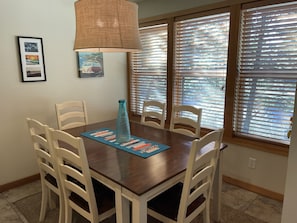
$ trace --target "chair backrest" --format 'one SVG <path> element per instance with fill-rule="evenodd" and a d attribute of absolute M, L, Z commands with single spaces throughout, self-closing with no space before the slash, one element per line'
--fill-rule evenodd
<path fill-rule="evenodd" d="M 56 115 L 57 119 L 58 127 L 61 130 L 63 130 L 76 127 L 81 126 L 88 124 L 88 119 L 85 101 L 66 101 L 66 102 L 55 104 Z"/>
<path fill-rule="evenodd" d="M 223 129 L 222 129 L 211 132 L 200 139 L 195 139 L 192 143 L 192 145 L 190 153 L 185 177 L 183 187 L 179 209 L 177 220 L 177 222 L 184 222 L 182 223 L 190 222 L 200 213 L 207 207 L 209 212 L 211 192 L 213 181 L 221 143 L 222 143 Z M 199 202 L 199 204 L 195 210 L 191 210 L 191 205 L 195 204 L 195 202 Z"/>
<path fill-rule="evenodd" d="M 79 137 L 75 137 L 61 130 L 56 130 L 50 129 L 50 135 L 52 146 L 55 151 L 57 159 L 58 168 L 61 180 L 62 187 L 65 197 L 65 203 L 67 207 L 70 207 L 78 213 L 80 214 L 91 222 L 99 222 L 98 210 L 93 186 L 83 140 Z"/>
<path fill-rule="evenodd" d="M 166 103 L 158 102 L 160 101 L 156 101 L 150 100 L 152 101 L 144 101 L 143 106 L 141 118 L 141 123 L 143 124 L 157 128 L 161 128 L 163 129 L 165 125 L 165 117 L 166 107 Z"/>
<path fill-rule="evenodd" d="M 193 106 L 187 105 L 174 105 L 172 109 L 171 119 L 170 124 L 170 131 L 171 131 L 199 138 L 200 136 L 200 128 L 201 122 L 202 110 L 201 108 L 197 108 Z"/>
<path fill-rule="evenodd" d="M 50 145 L 49 139 L 49 135 L 48 126 L 43 124 L 36 120 L 27 117 L 27 123 L 33 146 L 35 152 L 40 173 L 41 180 L 45 182 L 47 186 L 51 188 L 55 193 L 61 195 L 61 190 L 60 181 L 58 173 L 57 165 L 55 161 L 55 153 Z"/>

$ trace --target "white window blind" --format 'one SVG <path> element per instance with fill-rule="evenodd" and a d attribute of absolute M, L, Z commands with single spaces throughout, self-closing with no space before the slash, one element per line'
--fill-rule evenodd
<path fill-rule="evenodd" d="M 238 67 L 239 76 L 237 83 L 235 107 L 234 132 L 238 135 L 245 135 L 253 137 L 279 141 L 288 141 L 287 134 L 290 124 L 290 118 L 293 114 L 297 75 L 297 4 L 295 3 L 244 9 L 242 13 L 240 48 Z"/>
<path fill-rule="evenodd" d="M 135 114 L 141 114 L 142 110 L 143 100 L 157 100 L 162 102 L 166 102 L 167 76 L 167 24 L 161 24 L 163 25 L 145 27 L 140 29 L 140 35 L 142 47 L 142 52 L 132 53 L 131 56 L 132 70 L 131 79 L 130 110 Z"/>
<path fill-rule="evenodd" d="M 222 13 L 214 15 L 180 21 L 175 23 L 175 30 L 176 34 L 175 41 L 175 58 L 174 97 L 174 104 L 180 104 L 193 105 L 202 109 L 202 115 L 201 126 L 204 127 L 214 129 L 223 127 L 224 117 L 225 91 L 225 87 L 227 67 L 228 37 L 229 39 L 229 13 Z"/>

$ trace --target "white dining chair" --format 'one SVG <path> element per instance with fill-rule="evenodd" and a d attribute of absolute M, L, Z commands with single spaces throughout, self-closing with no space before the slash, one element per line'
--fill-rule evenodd
<path fill-rule="evenodd" d="M 143 102 L 143 106 L 141 118 L 141 122 L 142 124 L 157 128 L 159 128 L 163 129 L 165 125 L 166 104 L 166 103 L 161 102 L 152 100 L 149 101 L 145 101 Z"/>
<path fill-rule="evenodd" d="M 56 130 L 50 129 L 50 138 L 52 146 L 55 151 L 57 159 L 58 168 L 61 180 L 61 183 L 64 195 L 65 213 L 65 223 L 72 223 L 72 218 L 73 210 L 75 211 L 92 223 L 98 223 L 110 217 L 115 214 L 115 195 L 113 191 L 99 182 L 91 178 L 91 176 L 85 149 L 82 138 L 73 136 L 61 130 Z"/>
<path fill-rule="evenodd" d="M 193 106 L 187 105 L 175 105 L 172 107 L 172 111 L 170 123 L 170 128 L 169 126 L 170 131 L 176 132 L 182 134 L 187 135 L 198 138 L 200 137 L 200 129 L 202 113 L 202 109 L 201 108 L 197 108 Z"/>
<path fill-rule="evenodd" d="M 162 222 L 190 223 L 201 213 L 203 213 L 203 223 L 210 223 L 210 203 L 211 191 L 219 153 L 220 146 L 222 142 L 223 129 L 211 132 L 200 139 L 195 139 L 192 143 L 192 145 L 187 166 L 185 177 L 183 182 L 178 183 L 169 189 L 159 195 L 148 202 L 148 214 Z"/>
<path fill-rule="evenodd" d="M 80 126 L 87 125 L 88 123 L 88 117 L 87 112 L 86 105 L 85 101 L 73 100 L 71 101 L 67 101 L 60 103 L 55 104 L 56 115 L 58 127 L 61 130 L 63 130 Z"/>
<path fill-rule="evenodd" d="M 64 223 L 64 199 L 57 167 L 57 165 L 54 151 L 52 149 L 49 142 L 49 137 L 48 126 L 43 124 L 36 120 L 27 117 L 27 123 L 37 161 L 39 169 L 40 177 L 42 192 L 41 205 L 39 221 L 44 221 L 48 205 L 53 209 L 53 203 L 52 199 L 51 192 L 53 192 L 58 195 L 59 199 L 59 223 Z"/>

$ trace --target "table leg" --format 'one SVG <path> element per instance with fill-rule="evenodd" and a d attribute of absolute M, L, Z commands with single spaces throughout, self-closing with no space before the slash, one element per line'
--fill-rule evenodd
<path fill-rule="evenodd" d="M 132 202 L 132 222 L 135 223 L 147 223 L 147 199 L 142 197 L 138 197 L 137 199 L 134 198 Z"/>
<path fill-rule="evenodd" d="M 91 173 L 92 177 L 105 185 L 115 192 L 115 200 L 116 218 L 116 222 L 119 223 L 129 223 L 130 216 L 129 209 L 129 201 L 127 201 L 127 199 L 122 196 L 122 188 L 119 184 L 115 183 L 107 178 L 103 176 L 92 170 L 91 169 Z"/>
<path fill-rule="evenodd" d="M 116 222 L 122 223 L 126 222 L 124 218 L 124 216 L 123 212 L 124 212 L 122 200 L 123 200 L 122 198 L 121 187 L 116 187 L 114 188 L 115 194 L 115 200 L 116 216 Z"/>
<path fill-rule="evenodd" d="M 223 155 L 223 151 L 220 151 L 220 152 L 217 165 L 216 168 L 213 185 L 213 208 L 214 212 L 213 213 L 213 217 L 215 222 L 219 223 L 221 219 L 220 220 L 221 214 L 221 199 L 222 181 L 222 171 Z"/>
<path fill-rule="evenodd" d="M 130 221 L 130 201 L 126 198 L 122 196 L 122 222 L 125 223 L 129 223 Z"/>

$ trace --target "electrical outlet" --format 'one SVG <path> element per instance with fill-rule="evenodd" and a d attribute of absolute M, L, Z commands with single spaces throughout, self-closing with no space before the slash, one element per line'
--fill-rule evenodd
<path fill-rule="evenodd" d="M 248 163 L 248 167 L 252 169 L 255 169 L 256 167 L 256 158 L 250 157 L 249 158 Z"/>

